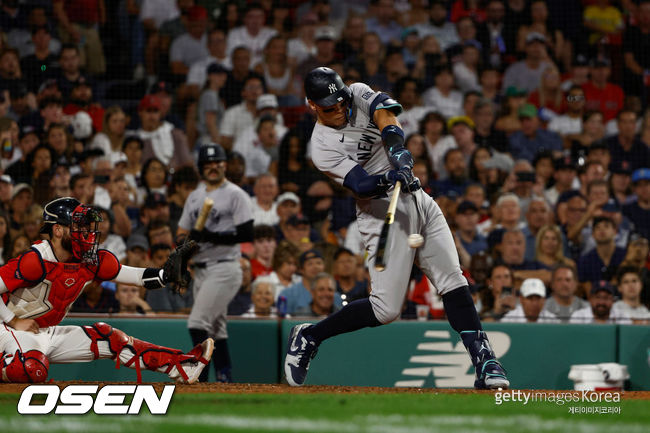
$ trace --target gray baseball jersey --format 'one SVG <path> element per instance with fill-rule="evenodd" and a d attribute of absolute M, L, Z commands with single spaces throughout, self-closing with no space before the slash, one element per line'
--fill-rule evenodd
<path fill-rule="evenodd" d="M 360 234 L 368 254 L 372 289 L 370 299 L 375 315 L 380 322 L 387 323 L 399 317 L 408 285 L 412 266 L 416 256 L 420 267 L 437 289 L 441 295 L 468 284 L 462 274 L 457 253 L 450 230 L 442 213 L 433 199 L 420 189 L 411 194 L 402 194 L 399 201 L 387 245 L 387 265 L 383 272 L 375 271 L 374 264 L 380 232 L 389 202 L 389 197 L 357 200 L 357 221 Z M 379 175 L 393 169 L 381 137 L 381 132 L 371 119 L 376 99 L 382 95 L 363 83 L 355 83 L 350 86 L 352 98 L 348 123 L 339 129 L 316 123 L 311 139 L 313 162 L 317 168 L 342 185 L 348 173 L 358 164 L 370 175 Z M 412 233 L 420 233 L 425 239 L 423 246 L 416 250 L 408 247 L 407 236 Z"/>
<path fill-rule="evenodd" d="M 178 226 L 188 231 L 192 229 L 203 206 L 204 198 L 209 197 L 215 202 L 211 210 L 206 221 L 205 228 L 210 231 L 225 232 L 234 232 L 236 226 L 253 219 L 250 198 L 241 188 L 227 180 L 218 188 L 206 193 L 206 186 L 203 182 L 190 194 L 184 206 Z M 229 260 L 236 260 L 241 256 L 239 245 L 217 245 L 207 242 L 201 242 L 199 251 L 194 257 L 194 261 L 206 263 Z"/>

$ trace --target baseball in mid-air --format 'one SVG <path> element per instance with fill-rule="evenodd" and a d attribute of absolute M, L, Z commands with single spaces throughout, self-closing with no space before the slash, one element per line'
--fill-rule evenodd
<path fill-rule="evenodd" d="M 412 248 L 418 248 L 422 246 L 424 242 L 424 239 L 422 235 L 415 233 L 414 234 L 410 234 L 408 237 L 408 245 Z"/>

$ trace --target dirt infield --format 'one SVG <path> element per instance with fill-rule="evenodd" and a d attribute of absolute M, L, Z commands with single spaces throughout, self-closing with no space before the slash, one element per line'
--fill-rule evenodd
<path fill-rule="evenodd" d="M 184 385 L 176 385 L 176 393 L 194 394 L 201 393 L 253 394 L 315 394 L 319 393 L 342 394 L 396 394 L 400 393 L 421 394 L 493 394 L 494 391 L 484 390 L 462 389 L 405 388 L 373 387 L 331 386 L 305 386 L 297 388 L 282 384 L 231 384 L 210 383 L 206 384 Z M 0 384 L 0 394 L 19 394 L 29 384 Z M 96 384 L 102 386 L 116 384 L 137 384 L 133 382 L 90 382 L 52 381 L 48 383 L 64 387 L 71 384 Z M 622 393 L 622 399 L 645 400 L 650 400 L 650 391 L 626 391 Z M 568 390 L 524 390 L 532 392 L 536 391 L 548 393 L 564 393 Z M 153 384 L 157 391 L 161 391 L 163 386 L 171 383 L 158 382 Z"/>

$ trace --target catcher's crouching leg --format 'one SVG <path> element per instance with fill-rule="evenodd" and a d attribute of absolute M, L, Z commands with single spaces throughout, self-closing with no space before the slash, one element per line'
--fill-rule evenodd
<path fill-rule="evenodd" d="M 167 374 L 174 380 L 181 383 L 195 383 L 204 367 L 208 364 L 213 352 L 214 344 L 213 340 L 209 338 L 196 346 L 186 354 L 179 350 L 157 345 L 137 339 L 127 335 L 122 331 L 100 321 L 90 326 L 81 327 L 91 340 L 91 349 L 95 359 L 102 358 L 116 359 L 116 368 L 120 367 L 120 363 L 137 371 L 137 383 L 141 383 L 141 368 Z"/>
<path fill-rule="evenodd" d="M 39 383 L 43 382 L 47 379 L 49 366 L 49 361 L 43 352 L 36 350 L 30 350 L 23 353 L 17 350 L 14 355 L 5 355 L 2 360 L 2 381 L 14 383 Z"/>

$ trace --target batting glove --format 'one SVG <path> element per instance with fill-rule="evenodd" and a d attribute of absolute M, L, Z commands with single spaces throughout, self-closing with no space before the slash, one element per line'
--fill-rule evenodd
<path fill-rule="evenodd" d="M 403 193 L 408 193 L 416 191 L 421 188 L 420 182 L 418 178 L 414 177 L 410 168 L 405 167 L 399 170 L 392 170 L 386 173 L 384 177 L 389 182 L 394 186 L 397 181 L 401 181 L 401 189 Z"/>
<path fill-rule="evenodd" d="M 391 154 L 389 157 L 390 162 L 396 170 L 401 170 L 405 168 L 411 169 L 414 165 L 414 161 L 411 153 L 406 149 L 401 149 Z"/>

